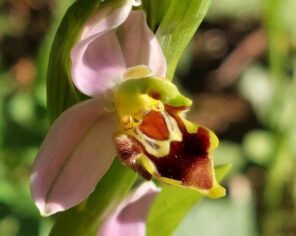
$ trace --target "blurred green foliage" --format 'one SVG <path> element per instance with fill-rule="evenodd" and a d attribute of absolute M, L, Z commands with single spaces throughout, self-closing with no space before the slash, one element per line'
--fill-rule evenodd
<path fill-rule="evenodd" d="M 32 200 L 29 185 L 30 170 L 39 146 L 48 128 L 48 121 L 46 108 L 45 77 L 47 67 L 49 50 L 54 32 L 58 23 L 67 8 L 72 1 L 68 0 L 58 4 L 53 8 L 47 4 L 35 5 L 32 1 L 27 4 L 14 4 L 7 1 L 0 1 L 0 39 L 1 44 L 0 63 L 0 136 L 0 235 L 7 236 L 32 236 L 36 235 L 43 236 L 47 235 L 52 225 L 52 219 L 42 219 Z M 43 44 L 31 45 L 19 45 L 18 39 L 25 37 L 21 31 L 16 33 L 15 28 L 16 21 L 20 20 L 19 17 L 24 17 L 23 21 L 27 23 L 22 26 L 26 28 L 35 23 L 30 22 L 30 18 L 34 16 L 35 12 L 41 12 L 45 9 L 50 10 L 54 19 L 50 30 L 48 30 L 51 25 L 44 25 L 46 33 Z M 13 48 L 7 51 L 5 43 L 12 35 L 16 43 L 15 48 L 22 50 L 27 50 L 26 47 L 30 47 L 28 53 L 22 57 L 18 57 L 18 52 Z M 15 58 L 11 65 L 5 56 Z M 40 20 L 47 21 L 46 16 L 43 20 L 42 16 Z"/>

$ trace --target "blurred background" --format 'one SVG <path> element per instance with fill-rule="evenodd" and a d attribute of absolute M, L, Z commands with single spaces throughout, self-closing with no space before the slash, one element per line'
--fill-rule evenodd
<path fill-rule="evenodd" d="M 175 236 L 227 236 L 296 236 L 296 117 L 296 0 L 213 0 L 213 3 L 202 25 L 184 54 L 179 66 L 175 81 L 194 101 L 194 107 L 189 115 L 190 119 L 214 130 L 220 138 L 220 146 L 214 155 L 215 164 L 232 163 L 232 170 L 224 181 L 229 193 L 227 197 L 219 200 L 204 200 L 194 207 L 175 232 Z M 39 146 L 48 128 L 46 109 L 46 91 L 45 84 L 48 55 L 54 33 L 64 12 L 73 0 L 56 1 L 42 0 L 0 0 L 0 236 L 47 236 L 53 219 L 41 218 L 32 202 L 28 181 L 31 166 Z"/>

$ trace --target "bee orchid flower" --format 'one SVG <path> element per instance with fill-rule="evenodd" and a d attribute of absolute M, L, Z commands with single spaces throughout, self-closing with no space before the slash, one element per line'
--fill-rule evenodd
<path fill-rule="evenodd" d="M 74 206 L 82 201 L 94 190 L 96 185 L 108 170 L 116 153 L 125 165 L 132 168 L 149 181 L 153 177 L 162 182 L 177 186 L 195 189 L 203 194 L 213 198 L 223 196 L 226 191 L 216 181 L 211 154 L 212 150 L 218 146 L 218 140 L 214 133 L 206 128 L 196 125 L 185 118 L 186 112 L 190 109 L 191 100 L 182 95 L 174 84 L 165 79 L 166 71 L 166 61 L 156 37 L 147 25 L 144 12 L 132 8 L 139 2 L 130 0 L 122 0 L 120 5 L 103 4 L 86 23 L 77 42 L 71 50 L 72 71 L 72 80 L 78 90 L 91 98 L 72 106 L 59 116 L 50 129 L 41 147 L 34 164 L 31 179 L 31 190 L 36 204 L 42 215 L 47 216 Z"/>

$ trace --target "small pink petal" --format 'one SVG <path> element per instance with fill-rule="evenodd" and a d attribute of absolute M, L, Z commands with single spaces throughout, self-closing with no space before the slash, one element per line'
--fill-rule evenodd
<path fill-rule="evenodd" d="M 72 70 L 71 72 L 73 81 L 77 88 L 83 93 L 89 96 L 95 96 L 102 93 L 108 88 L 113 85 L 112 81 L 108 81 L 109 79 L 117 81 L 121 79 L 126 67 L 119 44 L 115 35 L 112 30 L 122 24 L 128 16 L 132 7 L 132 1 L 126 0 L 126 3 L 122 6 L 116 8 L 111 4 L 107 5 L 107 7 L 100 9 L 88 20 L 81 34 L 80 40 L 75 44 L 71 51 Z"/>
<path fill-rule="evenodd" d="M 153 182 L 145 182 L 139 187 L 130 195 L 126 198 L 123 201 L 102 225 L 97 235 L 100 236 L 111 236 L 130 235 L 145 236 L 146 228 L 146 224 L 145 222 L 151 205 L 153 201 L 160 189 L 156 187 Z"/>
<path fill-rule="evenodd" d="M 69 208 L 79 203 L 93 191 L 97 183 L 109 168 L 112 162 L 115 153 L 112 146 L 112 132 L 115 128 L 113 120 L 111 116 L 104 112 L 103 107 L 103 101 L 96 99 L 91 99 L 80 103 L 70 108 L 60 115 L 54 123 L 48 133 L 42 145 L 35 161 L 31 177 L 31 189 L 34 200 L 42 215 L 46 216 Z"/>
<path fill-rule="evenodd" d="M 165 56 L 164 56 L 161 48 L 154 34 L 147 25 L 145 15 L 143 11 L 139 10 L 137 11 L 132 11 L 127 19 L 118 29 L 117 33 L 122 49 L 125 60 L 128 67 L 131 67 L 139 65 L 145 65 L 149 67 L 156 76 L 165 77 L 167 68 Z"/>

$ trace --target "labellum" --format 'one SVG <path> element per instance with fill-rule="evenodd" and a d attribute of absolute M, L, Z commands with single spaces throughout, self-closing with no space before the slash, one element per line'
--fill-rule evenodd
<path fill-rule="evenodd" d="M 213 162 L 211 156 L 211 151 L 218 146 L 218 140 L 214 133 L 208 129 L 197 125 L 185 119 L 185 115 L 191 105 L 191 101 L 182 95 L 174 85 L 166 80 L 160 78 L 150 77 L 136 79 L 131 79 L 122 83 L 115 93 L 115 98 L 121 99 L 117 103 L 121 108 L 117 110 L 121 124 L 121 128 L 115 136 L 114 141 L 119 157 L 123 163 L 136 171 L 143 177 L 148 180 L 153 177 L 167 184 L 195 189 L 209 197 L 216 198 L 225 195 L 225 189 L 216 182 L 214 171 Z M 129 106 L 122 110 L 123 104 L 127 105 L 129 100 Z M 134 89 L 133 93 L 129 93 L 130 88 Z"/>

